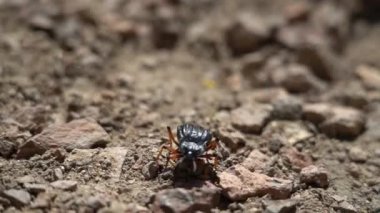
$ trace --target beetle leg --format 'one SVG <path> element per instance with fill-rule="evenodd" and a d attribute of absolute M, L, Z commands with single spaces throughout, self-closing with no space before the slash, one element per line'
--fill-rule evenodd
<path fill-rule="evenodd" d="M 168 135 L 169 136 L 169 140 L 177 145 L 177 147 L 179 147 L 179 143 L 176 141 L 171 129 L 168 125 L 167 127 Z M 171 147 L 171 144 L 170 145 Z"/>
<path fill-rule="evenodd" d="M 205 154 L 198 157 L 205 158 L 206 158 L 206 160 L 214 159 L 213 160 L 213 164 L 215 168 L 218 164 L 219 162 L 219 156 L 217 154 L 213 153 L 214 154 Z"/>
<path fill-rule="evenodd" d="M 160 149 L 156 158 L 157 164 L 158 162 L 160 157 L 164 155 L 162 155 L 163 150 L 167 150 L 169 153 L 169 154 L 177 152 L 177 150 L 173 148 L 172 147 L 167 145 L 168 144 L 163 144 L 165 145 L 162 145 Z"/>
<path fill-rule="evenodd" d="M 220 139 L 216 138 L 213 140 L 207 145 L 206 150 L 212 150 L 216 149 L 219 145 L 219 140 Z"/>

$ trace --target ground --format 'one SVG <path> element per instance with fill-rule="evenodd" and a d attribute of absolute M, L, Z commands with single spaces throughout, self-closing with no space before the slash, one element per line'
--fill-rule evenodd
<path fill-rule="evenodd" d="M 379 4 L 376 0 L 335 1 L 247 0 L 222 1 L 150 0 L 133 1 L 125 0 L 60 0 L 54 1 L 34 0 L 0 1 L 0 212 L 227 212 L 380 212 L 380 28 Z M 211 130 L 220 140 L 220 146 L 216 151 L 222 160 L 216 168 L 201 164 L 200 168 L 210 172 L 200 177 L 181 167 L 164 169 L 156 164 L 155 158 L 161 145 L 168 141 L 166 126 L 173 128 L 185 122 L 195 123 Z"/>

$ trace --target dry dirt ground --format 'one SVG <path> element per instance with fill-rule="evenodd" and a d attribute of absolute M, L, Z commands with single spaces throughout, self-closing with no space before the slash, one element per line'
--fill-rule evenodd
<path fill-rule="evenodd" d="M 273 212 L 380 212 L 380 3 L 376 0 L 331 0 L 311 1 L 271 0 L 141 0 L 137 1 L 125 0 L 0 0 L 0 212 Z M 211 129 L 221 141 L 216 153 L 221 159 L 215 170 L 205 162 L 194 174 L 186 163 L 164 169 L 154 161 L 160 146 L 167 142 L 166 126 L 176 127 L 185 122 L 192 122 Z"/>

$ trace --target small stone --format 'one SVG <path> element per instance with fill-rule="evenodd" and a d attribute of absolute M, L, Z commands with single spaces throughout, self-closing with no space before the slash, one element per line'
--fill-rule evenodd
<path fill-rule="evenodd" d="M 274 199 L 284 199 L 290 197 L 293 187 L 292 181 L 283 179 L 270 177 L 266 175 L 259 173 L 255 172 L 251 172 L 247 169 L 241 165 L 237 165 L 229 168 L 223 172 L 219 175 L 220 179 L 220 185 L 222 188 L 224 193 L 227 197 L 233 201 L 243 201 L 250 197 L 257 196 L 262 196 L 268 194 Z"/>
<path fill-rule="evenodd" d="M 34 177 L 30 175 L 25 175 L 27 176 L 23 176 L 16 179 L 16 182 L 23 184 L 30 183 L 35 183 L 36 181 L 36 179 Z"/>
<path fill-rule="evenodd" d="M 272 107 L 269 105 L 262 105 L 256 104 L 258 105 L 248 106 L 243 106 L 232 111 L 231 114 L 232 126 L 242 132 L 247 133 L 259 134 L 268 121 L 269 121 L 271 114 Z"/>
<path fill-rule="evenodd" d="M 75 191 L 77 188 L 77 183 L 78 185 L 77 181 L 65 180 L 57 180 L 59 181 L 52 182 L 51 185 L 52 187 L 66 191 Z"/>
<path fill-rule="evenodd" d="M 54 24 L 51 18 L 44 14 L 39 14 L 41 15 L 35 15 L 28 19 L 28 24 L 29 22 L 30 26 L 34 28 L 34 29 L 48 31 L 51 33 L 53 29 Z"/>
<path fill-rule="evenodd" d="M 300 181 L 309 185 L 319 187 L 324 188 L 328 187 L 329 183 L 328 176 L 328 171 L 323 168 L 312 165 L 306 167 L 301 170 L 300 177 Z"/>
<path fill-rule="evenodd" d="M 292 3 L 285 7 L 285 9 L 284 13 L 285 17 L 288 22 L 305 21 L 308 16 L 309 16 L 311 9 L 311 5 L 306 2 L 292 2 Z"/>
<path fill-rule="evenodd" d="M 356 213 L 358 212 L 356 208 L 351 204 L 346 201 L 344 201 L 335 206 L 333 206 L 334 210 L 338 211 L 342 213 Z"/>
<path fill-rule="evenodd" d="M 269 156 L 266 155 L 258 150 L 253 150 L 248 156 L 242 163 L 242 166 L 253 172 L 255 171 L 258 172 L 265 170 L 269 165 L 270 164 L 270 160 Z"/>
<path fill-rule="evenodd" d="M 313 104 L 307 104 L 303 106 L 303 115 L 304 119 L 313 123 L 317 125 L 321 123 L 326 120 L 333 115 L 332 108 L 332 106 L 328 104 L 322 103 L 317 103 Z"/>
<path fill-rule="evenodd" d="M 232 53 L 235 55 L 239 55 L 255 51 L 265 43 L 271 36 L 272 26 L 267 23 L 263 19 L 258 16 L 254 16 L 250 14 L 242 14 L 226 29 L 225 34 L 225 40 Z"/>
<path fill-rule="evenodd" d="M 302 114 L 302 102 L 300 99 L 290 96 L 282 98 L 281 98 L 274 101 L 272 105 L 273 105 L 273 110 L 272 115 L 274 119 L 295 120 L 297 120 L 301 118 Z"/>
<path fill-rule="evenodd" d="M 221 141 L 223 143 L 233 152 L 235 152 L 240 148 L 241 148 L 246 144 L 246 140 L 244 135 L 241 133 L 237 131 L 230 128 L 220 128 L 216 134 L 217 136 Z"/>
<path fill-rule="evenodd" d="M 6 140 L 7 139 L 0 138 L 0 156 L 7 158 L 11 156 L 16 150 L 16 148 L 15 144 L 10 141 Z"/>
<path fill-rule="evenodd" d="M 366 120 L 363 113 L 353 108 L 345 107 L 333 107 L 333 116 L 329 118 L 319 126 L 320 130 L 327 135 L 331 137 L 345 139 L 351 139 L 356 137 L 360 135 L 364 131 Z"/>
<path fill-rule="evenodd" d="M 56 125 L 49 127 L 33 137 L 20 146 L 16 156 L 19 158 L 28 158 L 36 154 L 42 154 L 48 150 L 52 148 L 56 148 L 61 147 L 69 151 L 70 151 L 76 148 L 79 149 L 86 149 L 105 146 L 109 141 L 110 137 L 100 125 L 93 120 L 89 119 L 82 119 L 78 120 L 74 120 L 68 123 L 64 124 Z"/>
<path fill-rule="evenodd" d="M 299 63 L 303 64 L 310 68 L 311 71 L 318 77 L 325 80 L 329 81 L 340 78 L 345 72 L 346 64 L 335 54 L 325 45 L 303 45 L 296 53 Z"/>
<path fill-rule="evenodd" d="M 86 204 L 88 206 L 92 209 L 96 211 L 106 206 L 107 204 L 107 200 L 104 198 L 100 196 L 92 196 L 87 199 Z"/>
<path fill-rule="evenodd" d="M 318 91 L 324 88 L 324 83 L 314 76 L 308 68 L 302 65 L 292 64 L 285 67 L 281 67 L 273 71 L 272 76 L 272 80 L 275 85 L 284 87 L 288 92 L 295 93 L 303 93 L 312 90 Z"/>
<path fill-rule="evenodd" d="M 57 180 L 59 180 L 63 179 L 63 174 L 62 169 L 58 168 L 55 168 L 54 171 L 54 175 Z"/>
<path fill-rule="evenodd" d="M 360 111 L 354 108 L 337 106 L 321 103 L 317 104 L 309 104 L 304 106 L 303 111 L 303 117 L 307 120 L 319 126 L 320 131 L 331 137 L 345 139 L 351 139 L 360 135 L 363 131 L 365 127 L 366 120 L 364 114 Z"/>
<path fill-rule="evenodd" d="M 286 200 L 264 200 L 263 203 L 265 211 L 263 212 L 268 213 L 292 213 L 296 212 L 296 206 L 298 202 L 298 201 L 290 199 Z"/>
<path fill-rule="evenodd" d="M 363 163 L 367 161 L 368 157 L 368 153 L 363 150 L 359 147 L 353 147 L 351 148 L 350 149 L 348 155 L 351 161 L 359 163 Z"/>
<path fill-rule="evenodd" d="M 150 162 L 144 165 L 142 169 L 142 173 L 147 181 L 154 178 L 157 177 L 159 169 L 159 167 L 156 161 L 150 161 Z"/>
<path fill-rule="evenodd" d="M 31 208 L 37 209 L 41 209 L 48 208 L 50 204 L 50 199 L 51 199 L 47 193 L 42 193 L 38 195 L 31 204 Z"/>
<path fill-rule="evenodd" d="M 36 194 L 43 192 L 45 192 L 47 189 L 47 185 L 43 184 L 35 184 L 27 183 L 25 184 L 24 185 L 25 189 L 31 193 Z"/>
<path fill-rule="evenodd" d="M 192 190 L 187 190 L 182 188 L 168 189 L 160 191 L 155 195 L 152 209 L 154 213 L 155 212 L 176 212 L 180 213 L 191 212 L 198 212 L 196 211 L 208 212 L 219 204 L 220 194 L 220 190 L 214 186 L 209 188 L 201 187 L 203 188 L 196 188 Z"/>
<path fill-rule="evenodd" d="M 122 212 L 137 213 L 148 213 L 150 212 L 147 208 L 136 203 L 130 203 L 126 205 L 125 211 Z M 114 211 L 117 212 L 119 211 Z"/>
<path fill-rule="evenodd" d="M 300 152 L 297 149 L 293 148 L 289 148 L 282 151 L 281 155 L 284 159 L 285 161 L 289 163 L 294 170 L 298 171 L 305 167 L 312 165 L 313 162 L 310 156 Z"/>
<path fill-rule="evenodd" d="M 375 67 L 371 67 L 366 65 L 360 65 L 356 70 L 356 74 L 361 80 L 364 84 L 366 88 L 380 90 L 380 70 L 376 69 Z"/>
<path fill-rule="evenodd" d="M 13 206 L 19 208 L 29 204 L 31 201 L 31 197 L 29 193 L 27 191 L 23 190 L 9 189 L 11 190 L 6 190 L 0 193 L 0 196 L 5 198 L 9 200 Z"/>
<path fill-rule="evenodd" d="M 271 88 L 265 88 L 261 89 L 259 88 L 252 91 L 249 91 L 249 93 L 241 93 L 239 97 L 240 101 L 244 103 L 247 102 L 252 102 L 263 103 L 267 104 L 268 103 L 272 103 L 276 100 L 278 99 L 285 98 L 289 95 L 287 91 L 284 89 L 280 87 L 275 87 Z"/>
<path fill-rule="evenodd" d="M 281 121 L 272 121 L 267 125 L 263 131 L 262 135 L 264 136 L 271 137 L 272 135 L 276 135 L 279 137 L 283 138 L 288 144 L 293 145 L 300 142 L 304 141 L 312 137 L 313 137 L 313 135 L 303 124 L 299 122 Z"/>

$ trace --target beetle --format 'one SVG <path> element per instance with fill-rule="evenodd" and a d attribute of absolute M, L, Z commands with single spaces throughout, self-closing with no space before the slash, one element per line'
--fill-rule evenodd
<path fill-rule="evenodd" d="M 162 145 L 160 149 L 156 158 L 157 164 L 161 156 L 162 157 L 166 158 L 166 162 L 164 168 L 166 168 L 169 162 L 173 164 L 179 160 L 181 162 L 185 160 L 193 162 L 193 171 L 195 172 L 197 168 L 197 161 L 201 159 L 205 159 L 206 161 L 213 160 L 213 166 L 216 167 L 218 163 L 219 159 L 218 155 L 214 152 L 213 154 L 208 152 L 214 150 L 218 147 L 219 139 L 213 135 L 209 129 L 207 129 L 195 124 L 185 123 L 177 127 L 177 141 L 169 126 L 167 127 L 168 135 L 169 140 L 167 144 Z M 166 149 L 167 153 L 165 156 L 162 152 Z M 173 143 L 175 146 L 174 148 Z"/>

